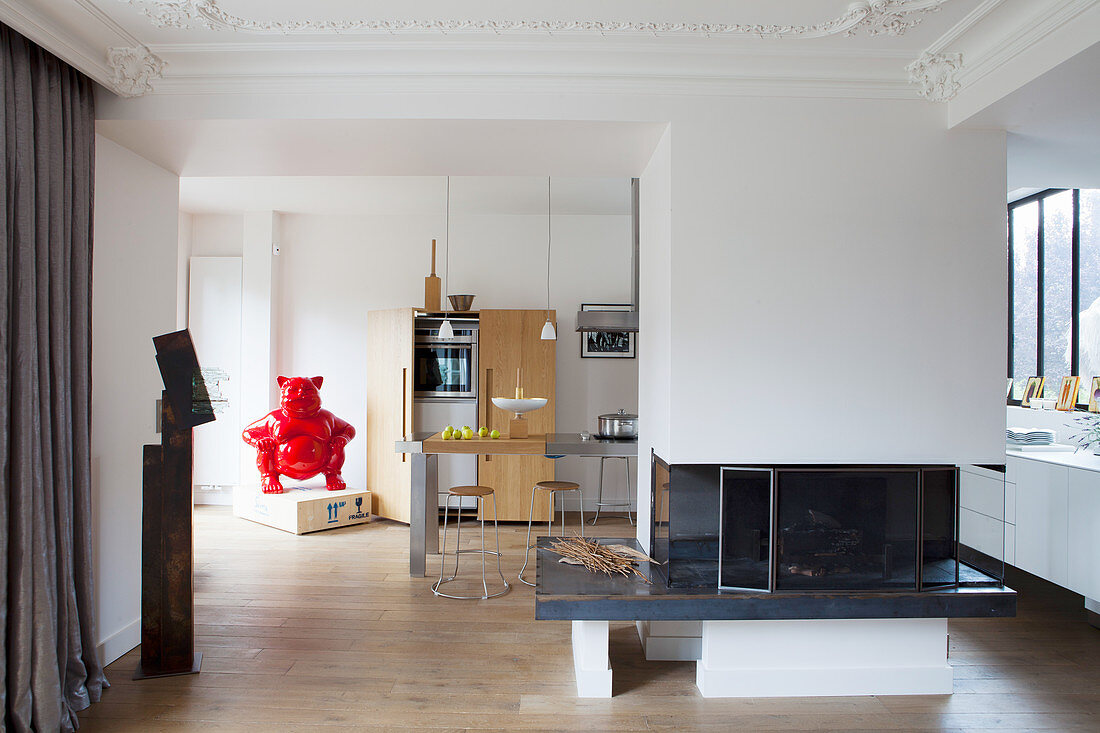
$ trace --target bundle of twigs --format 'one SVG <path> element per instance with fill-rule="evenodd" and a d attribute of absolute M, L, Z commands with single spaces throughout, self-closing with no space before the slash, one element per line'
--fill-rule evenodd
<path fill-rule="evenodd" d="M 565 558 L 564 562 L 581 565 L 591 572 L 602 572 L 609 575 L 618 574 L 628 578 L 632 573 L 650 584 L 652 582 L 637 569 L 637 560 L 652 561 L 648 556 L 631 548 L 621 545 L 602 546 L 596 541 L 578 537 L 558 538 L 553 539 L 549 549 Z"/>

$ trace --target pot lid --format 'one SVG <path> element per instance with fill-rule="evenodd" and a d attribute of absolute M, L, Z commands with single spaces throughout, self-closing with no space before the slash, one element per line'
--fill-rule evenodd
<path fill-rule="evenodd" d="M 626 413 L 624 409 L 620 409 L 617 413 L 610 413 L 599 415 L 599 419 L 616 419 L 637 420 L 639 417 L 635 414 Z"/>

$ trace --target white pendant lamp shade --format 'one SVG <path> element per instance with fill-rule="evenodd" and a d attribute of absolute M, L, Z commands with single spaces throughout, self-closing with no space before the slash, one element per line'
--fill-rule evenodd
<path fill-rule="evenodd" d="M 550 277 L 551 233 L 551 180 L 548 176 L 548 231 L 547 254 L 547 319 L 541 331 L 541 340 L 556 340 L 556 330 L 550 318 Z"/>
<path fill-rule="evenodd" d="M 445 319 L 440 327 L 438 335 L 441 338 L 449 339 L 454 337 L 454 332 L 449 320 Z"/>

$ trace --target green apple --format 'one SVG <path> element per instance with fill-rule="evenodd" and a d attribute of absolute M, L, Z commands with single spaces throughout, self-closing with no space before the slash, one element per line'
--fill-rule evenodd
<path fill-rule="evenodd" d="M 489 433 L 488 427 L 483 426 L 478 429 L 477 433 L 481 437 L 486 437 Z"/>
<path fill-rule="evenodd" d="M 468 440 L 473 439 L 474 435 L 474 431 L 469 427 L 465 427 L 462 432 L 462 438 Z"/>
<path fill-rule="evenodd" d="M 453 439 L 454 433 L 448 430 L 442 431 L 441 438 L 444 440 L 449 440 Z"/>
<path fill-rule="evenodd" d="M 498 439 L 500 438 L 500 434 L 499 430 L 495 429 L 493 429 L 490 434 L 491 439 Z"/>

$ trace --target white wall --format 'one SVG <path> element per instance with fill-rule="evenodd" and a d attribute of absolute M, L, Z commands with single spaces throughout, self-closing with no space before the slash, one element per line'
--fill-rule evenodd
<path fill-rule="evenodd" d="M 637 484 L 637 506 L 650 507 L 652 492 L 650 469 L 651 454 L 656 453 L 667 461 L 671 455 L 671 394 L 672 364 L 671 239 L 672 217 L 671 164 L 671 132 L 666 130 L 639 182 L 641 272 L 644 276 L 641 281 L 640 303 L 639 376 L 639 425 L 639 475 Z M 638 525 L 638 538 L 644 547 L 650 547 L 650 517 L 643 516 Z"/>
<path fill-rule="evenodd" d="M 1002 456 L 1003 379 L 1006 330 L 1004 234 L 1005 148 L 1003 132 L 943 130 L 941 112 L 929 104 L 817 100 L 739 100 L 721 104 L 712 117 L 673 123 L 672 360 L 671 454 L 675 462 L 994 462 Z"/>
<path fill-rule="evenodd" d="M 361 436 L 348 445 L 344 476 L 353 485 L 365 485 L 365 413 L 366 311 L 415 305 L 423 302 L 423 278 L 428 274 L 431 238 L 440 242 L 436 273 L 445 278 L 445 197 L 442 179 L 417 205 L 403 204 L 420 212 L 390 215 L 281 214 L 280 297 L 275 314 L 276 361 L 278 374 L 326 377 L 322 392 L 325 407 L 353 423 Z M 596 430 L 596 415 L 620 409 L 638 410 L 637 360 L 580 358 L 580 335 L 573 332 L 574 315 L 581 303 L 627 303 L 630 298 L 630 215 L 554 214 L 551 268 L 551 308 L 558 311 L 557 376 L 557 426 L 560 431 Z M 446 292 L 474 293 L 474 308 L 545 308 L 547 214 L 513 212 L 528 210 L 545 211 L 545 178 L 452 178 L 450 285 L 444 282 Z M 559 479 L 579 481 L 594 502 L 599 461 L 566 457 L 557 464 Z M 627 497 L 621 464 L 610 464 L 606 489 L 619 497 Z M 567 197 L 567 188 L 592 184 L 575 179 L 555 183 L 555 199 Z M 629 190 L 628 179 L 603 183 Z M 532 197 L 516 197 L 515 190 L 530 190 Z"/>
<path fill-rule="evenodd" d="M 96 622 L 100 656 L 108 663 L 139 643 L 141 538 L 142 445 L 160 443 L 155 431 L 156 403 L 163 389 L 150 337 L 175 329 L 178 238 L 178 178 L 97 134 L 93 278 L 92 435 L 94 558 L 95 566 Z"/>

